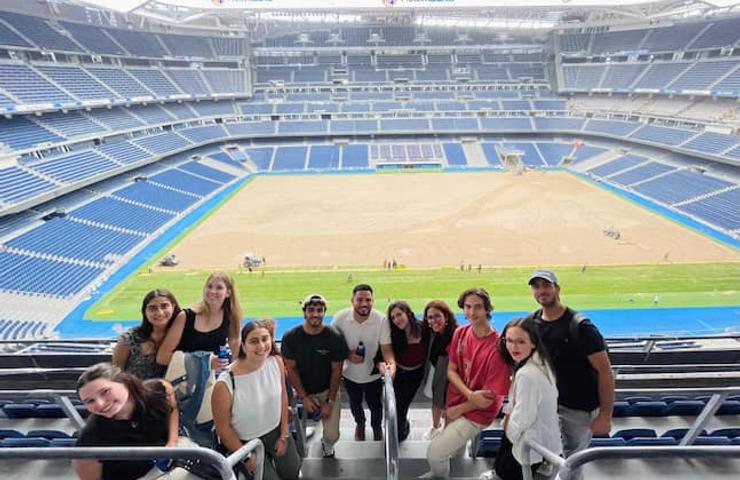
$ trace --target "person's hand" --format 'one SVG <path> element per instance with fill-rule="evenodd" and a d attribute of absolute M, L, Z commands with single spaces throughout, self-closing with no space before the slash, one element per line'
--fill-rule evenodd
<path fill-rule="evenodd" d="M 609 415 L 605 415 L 599 414 L 591 421 L 590 428 L 594 436 L 598 436 L 609 435 L 611 428 L 611 418 Z"/>
<path fill-rule="evenodd" d="M 229 364 L 229 360 L 225 358 L 219 358 L 216 354 L 211 354 L 210 359 L 210 364 L 211 370 L 218 370 L 222 371 L 226 369 Z"/>
<path fill-rule="evenodd" d="M 254 475 L 254 474 L 256 470 L 256 455 L 252 454 L 245 460 L 244 464 L 247 471 L 250 475 Z"/>
<path fill-rule="evenodd" d="M 309 396 L 304 396 L 303 401 L 304 408 L 309 417 L 310 416 L 311 416 L 317 408 L 319 408 Z"/>
<path fill-rule="evenodd" d="M 495 399 L 495 395 L 489 390 L 476 390 L 469 395 L 469 400 L 479 409 L 483 409 L 488 408 L 492 404 Z"/>
<path fill-rule="evenodd" d="M 281 437 L 276 441 L 274 450 L 276 456 L 283 456 L 287 448 L 288 442 L 288 441 L 287 437 L 281 435 Z"/>
<path fill-rule="evenodd" d="M 382 376 L 383 375 L 384 375 L 387 370 L 389 374 L 390 374 L 392 378 L 394 378 L 396 373 L 396 367 L 395 363 L 378 362 L 378 369 Z"/>
<path fill-rule="evenodd" d="M 350 351 L 348 354 L 347 359 L 348 359 L 350 363 L 356 364 L 360 364 L 364 363 L 365 357 L 363 356 L 357 355 L 354 351 Z"/>
<path fill-rule="evenodd" d="M 461 416 L 461 410 L 459 405 L 455 406 L 449 407 L 446 410 L 446 420 L 445 425 L 446 425 L 455 420 Z"/>
<path fill-rule="evenodd" d="M 333 404 L 328 401 L 326 401 L 321 404 L 322 419 L 329 419 L 331 416 L 333 409 Z"/>

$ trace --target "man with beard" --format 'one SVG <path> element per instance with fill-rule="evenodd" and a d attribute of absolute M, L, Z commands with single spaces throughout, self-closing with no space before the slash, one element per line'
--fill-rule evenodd
<path fill-rule="evenodd" d="M 534 272 L 528 280 L 535 300 L 542 308 L 531 314 L 550 356 L 557 380 L 558 398 L 558 411 L 564 452 L 567 457 L 588 447 L 593 434 L 608 435 L 611 428 L 615 384 L 605 342 L 595 325 L 582 314 L 562 304 L 559 297 L 560 289 L 557 278 L 551 270 L 542 269 Z M 580 469 L 574 473 L 582 479 Z"/>
<path fill-rule="evenodd" d="M 282 337 L 281 350 L 290 380 L 309 417 L 320 417 L 323 425 L 322 454 L 325 458 L 334 456 L 334 445 L 339 438 L 340 407 L 339 394 L 342 361 L 348 356 L 346 344 L 340 333 L 333 328 L 324 324 L 324 318 L 326 311 L 326 302 L 323 296 L 316 294 L 310 294 L 302 302 L 304 322 L 287 331 Z"/>
<path fill-rule="evenodd" d="M 383 383 L 379 373 L 376 373 L 373 361 L 379 348 L 384 362 L 381 362 L 381 373 L 387 369 L 393 377 L 395 373 L 395 360 L 391 344 L 390 324 L 384 320 L 383 314 L 372 308 L 374 301 L 372 287 L 366 284 L 360 284 L 354 287 L 351 300 L 352 306 L 336 313 L 332 323 L 344 337 L 349 351 L 343 369 L 344 384 L 350 400 L 351 411 L 356 422 L 355 441 L 364 441 L 366 420 L 363 405 L 363 396 L 371 413 L 371 424 L 375 441 L 383 440 L 382 425 L 382 393 Z"/>

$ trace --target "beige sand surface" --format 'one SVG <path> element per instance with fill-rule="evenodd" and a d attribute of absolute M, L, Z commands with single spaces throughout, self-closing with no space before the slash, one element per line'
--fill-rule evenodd
<path fill-rule="evenodd" d="M 237 268 L 246 251 L 266 258 L 268 266 L 381 266 L 384 260 L 393 258 L 408 267 L 455 266 L 462 262 L 485 266 L 522 265 L 654 263 L 662 260 L 667 252 L 672 262 L 740 261 L 740 253 L 566 172 L 529 172 L 524 174 L 488 172 L 483 173 L 399 173 L 395 174 L 263 176 L 252 181 L 173 250 L 181 260 L 179 268 Z M 601 230 L 610 226 L 622 232 L 619 241 L 605 236 Z"/>

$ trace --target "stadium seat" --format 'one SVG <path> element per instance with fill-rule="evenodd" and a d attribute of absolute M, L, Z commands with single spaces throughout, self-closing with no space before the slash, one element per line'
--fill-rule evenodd
<path fill-rule="evenodd" d="M 19 438 L 24 437 L 23 433 L 13 429 L 0 429 L 0 440 L 7 438 Z"/>
<path fill-rule="evenodd" d="M 632 404 L 632 415 L 639 416 L 666 416 L 667 405 L 665 402 L 659 401 L 638 401 Z"/>
<path fill-rule="evenodd" d="M 77 439 L 70 437 L 68 438 L 57 438 L 51 439 L 49 447 L 72 447 L 76 445 Z"/>
<path fill-rule="evenodd" d="M 475 457 L 495 457 L 501 444 L 501 437 L 481 437 L 477 445 L 477 450 L 475 453 Z"/>
<path fill-rule="evenodd" d="M 647 438 L 648 437 L 657 437 L 655 430 L 646 428 L 634 428 L 630 429 L 626 429 L 620 430 L 616 432 L 612 435 L 612 438 L 622 438 L 626 440 L 637 437 Z"/>
<path fill-rule="evenodd" d="M 633 437 L 626 441 L 627 446 L 674 446 L 678 444 L 677 439 L 670 437 Z"/>
<path fill-rule="evenodd" d="M 697 446 L 704 445 L 706 446 L 711 445 L 731 445 L 731 439 L 727 437 L 719 436 L 699 436 L 694 440 L 693 445 Z"/>
<path fill-rule="evenodd" d="M 660 437 L 671 437 L 679 441 L 685 436 L 689 429 L 687 428 L 676 428 L 665 431 Z M 705 435 L 707 434 L 706 430 L 702 430 L 699 435 Z"/>
<path fill-rule="evenodd" d="M 27 447 L 46 447 L 50 446 L 51 441 L 45 438 L 34 438 L 20 437 L 18 438 L 6 438 L 0 441 L 0 447 L 6 448 Z"/>
<path fill-rule="evenodd" d="M 30 418 L 34 417 L 35 411 L 35 406 L 32 404 L 10 404 L 2 407 L 3 412 L 5 413 L 6 417 L 13 419 L 26 418 Z"/>
<path fill-rule="evenodd" d="M 57 430 L 41 429 L 36 430 L 31 430 L 27 432 L 26 437 L 29 438 L 46 438 L 50 440 L 57 438 L 71 438 L 70 435 L 63 431 Z"/>
<path fill-rule="evenodd" d="M 677 400 L 668 404 L 664 415 L 697 415 L 704 409 L 705 405 L 703 402 L 696 400 Z"/>
<path fill-rule="evenodd" d="M 590 445 L 590 447 L 623 447 L 627 445 L 625 439 L 620 437 L 612 438 L 600 438 L 592 438 Z"/>
<path fill-rule="evenodd" d="M 719 408 L 716 413 L 718 415 L 736 415 L 740 414 L 740 401 L 725 401 Z"/>
<path fill-rule="evenodd" d="M 667 395 L 669 396 L 664 396 L 659 400 L 669 404 L 676 401 L 685 401 L 690 399 L 686 396 L 678 395 Z"/>
<path fill-rule="evenodd" d="M 65 418 L 66 414 L 60 405 L 52 404 L 44 404 L 36 406 L 34 414 L 35 418 Z"/>
<path fill-rule="evenodd" d="M 630 403 L 625 401 L 618 401 L 614 403 L 613 417 L 626 417 L 632 415 L 632 407 Z"/>
<path fill-rule="evenodd" d="M 624 401 L 628 402 L 631 404 L 633 404 L 637 402 L 650 402 L 654 399 L 648 396 L 628 396 L 624 398 Z"/>
<path fill-rule="evenodd" d="M 708 436 L 722 436 L 730 438 L 736 438 L 740 437 L 740 427 L 732 427 L 730 428 L 722 428 L 712 431 Z M 705 433 L 701 434 L 705 436 Z"/>

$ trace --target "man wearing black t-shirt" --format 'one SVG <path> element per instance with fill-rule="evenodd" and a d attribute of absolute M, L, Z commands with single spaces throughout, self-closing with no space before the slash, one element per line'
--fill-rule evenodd
<path fill-rule="evenodd" d="M 309 416 L 320 413 L 323 425 L 322 448 L 322 456 L 327 457 L 334 457 L 334 445 L 339 437 L 340 408 L 338 395 L 343 361 L 347 355 L 346 342 L 339 332 L 323 323 L 326 310 L 326 302 L 323 296 L 316 294 L 311 294 L 304 299 L 302 303 L 304 322 L 286 332 L 282 337 L 281 350 L 291 383 Z"/>
<path fill-rule="evenodd" d="M 560 287 L 553 271 L 542 269 L 534 272 L 528 279 L 534 298 L 542 308 L 532 314 L 551 359 L 555 373 L 558 391 L 558 411 L 564 450 L 566 457 L 588 447 L 593 434 L 608 435 L 611 429 L 611 422 L 614 399 L 614 380 L 605 342 L 595 325 L 582 314 L 562 304 L 559 297 Z M 583 478 L 579 468 L 574 478 Z"/>

